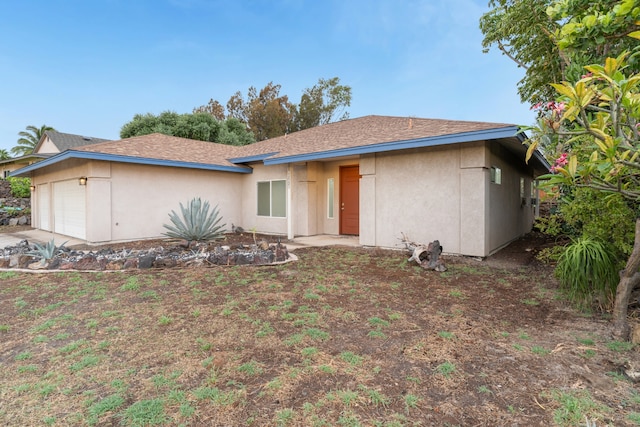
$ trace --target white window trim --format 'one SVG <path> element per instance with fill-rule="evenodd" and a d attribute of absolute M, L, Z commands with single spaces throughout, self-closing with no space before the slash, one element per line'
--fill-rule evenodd
<path fill-rule="evenodd" d="M 274 180 L 270 180 L 258 181 L 256 184 L 257 193 L 256 197 L 257 207 L 256 213 L 258 217 L 273 218 L 287 218 L 287 211 L 286 188 L 286 179 L 276 179 Z M 285 204 L 284 209 L 284 215 L 278 216 L 273 215 L 274 208 L 273 189 L 273 182 L 281 182 L 285 184 L 285 192 L 283 200 Z M 260 184 L 263 184 L 268 182 L 269 186 L 269 215 L 264 215 L 259 213 L 259 201 L 260 195 L 259 188 Z"/>

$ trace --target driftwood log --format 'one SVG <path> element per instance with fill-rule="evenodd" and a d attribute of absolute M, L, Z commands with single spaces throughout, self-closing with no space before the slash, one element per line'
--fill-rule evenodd
<path fill-rule="evenodd" d="M 426 245 L 413 242 L 407 238 L 407 236 L 402 233 L 403 238 L 402 241 L 407 249 L 412 252 L 412 256 L 408 259 L 408 263 L 414 261 L 423 268 L 426 269 L 442 272 L 446 271 L 447 269 L 440 257 L 443 249 L 438 239 Z"/>

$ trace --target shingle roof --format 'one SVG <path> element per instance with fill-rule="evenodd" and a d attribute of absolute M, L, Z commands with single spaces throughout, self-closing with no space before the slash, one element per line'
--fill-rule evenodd
<path fill-rule="evenodd" d="M 287 157 L 303 154 L 344 149 L 393 142 L 397 142 L 494 129 L 511 128 L 515 126 L 511 124 L 494 123 L 401 117 L 395 117 L 371 115 L 358 118 L 335 122 L 252 144 L 243 148 L 242 156 L 247 157 L 270 153 L 277 153 L 269 158 Z"/>
<path fill-rule="evenodd" d="M 238 166 L 226 160 L 238 154 L 240 147 L 188 139 L 155 133 L 147 135 L 134 137 L 116 141 L 106 142 L 78 147 L 74 151 L 92 152 L 131 157 L 162 160 L 192 163 L 207 164 L 234 167 Z"/>
<path fill-rule="evenodd" d="M 372 115 L 328 124 L 240 147 L 163 135 L 158 133 L 119 140 L 79 146 L 37 164 L 21 169 L 20 175 L 70 157 L 100 159 L 100 160 L 231 171 L 248 173 L 251 169 L 244 165 L 255 160 L 270 164 L 325 159 L 351 155 L 483 140 L 497 140 L 523 160 L 527 148 L 522 145 L 523 135 L 517 135 L 518 127 L 512 124 L 381 116 Z M 533 157 L 535 165 L 543 171 L 550 166 L 540 154 Z"/>
<path fill-rule="evenodd" d="M 100 138 L 90 137 L 53 131 L 45 131 L 45 133 L 54 144 L 60 151 L 60 152 L 82 146 L 110 141 L 111 140 Z"/>

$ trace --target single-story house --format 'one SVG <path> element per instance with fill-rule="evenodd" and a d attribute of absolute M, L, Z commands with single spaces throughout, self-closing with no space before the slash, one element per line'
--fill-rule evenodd
<path fill-rule="evenodd" d="M 68 149 L 76 148 L 85 145 L 110 141 L 106 139 L 63 133 L 55 131 L 45 131 L 31 154 L 0 161 L 0 177 L 7 178 L 12 172 L 21 168 L 25 167 Z"/>
<path fill-rule="evenodd" d="M 481 257 L 488 255 L 531 230 L 535 214 L 535 177 L 549 171 L 549 163 L 537 151 L 527 165 L 525 158 L 524 136 L 515 125 L 506 124 L 402 117 L 366 116 L 328 124 L 240 147 L 197 141 L 159 134 L 154 134 L 72 148 L 17 171 L 13 175 L 31 177 L 34 186 L 32 224 L 37 228 L 99 243 L 162 237 L 169 220 L 168 213 L 197 196 L 217 206 L 229 229 L 232 223 L 258 232 L 293 236 L 328 235 L 359 235 L 360 245 L 397 248 L 403 233 L 412 240 L 426 243 L 438 238 L 446 252 Z"/>

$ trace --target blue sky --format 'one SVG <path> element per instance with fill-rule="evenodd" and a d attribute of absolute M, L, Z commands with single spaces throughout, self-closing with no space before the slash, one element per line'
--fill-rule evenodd
<path fill-rule="evenodd" d="M 348 111 L 352 118 L 371 114 L 484 121 L 530 125 L 535 115 L 518 98 L 516 85 L 525 72 L 496 51 L 483 55 L 478 20 L 488 9 L 488 0 L 89 0 L 24 0 L 2 2 L 0 9 L 0 148 L 11 149 L 26 126 L 47 124 L 63 132 L 118 140 L 120 128 L 137 113 L 188 112 L 214 98 L 224 104 L 238 90 L 245 96 L 250 85 L 260 89 L 271 81 L 282 86 L 281 92 L 297 103 L 304 89 L 313 86 L 319 78 L 339 77 L 342 84 L 352 87 L 352 104 Z"/>

